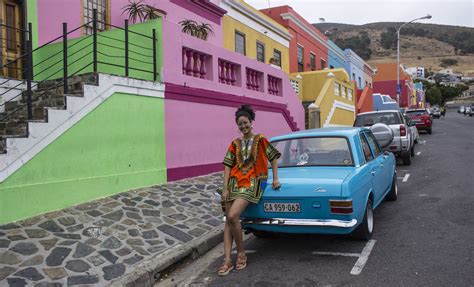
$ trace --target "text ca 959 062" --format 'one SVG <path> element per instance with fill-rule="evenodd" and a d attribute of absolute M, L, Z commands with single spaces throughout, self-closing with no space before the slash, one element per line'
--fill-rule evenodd
<path fill-rule="evenodd" d="M 298 203 L 275 203 L 269 202 L 263 204 L 264 210 L 266 212 L 276 212 L 293 213 L 297 213 L 301 212 L 300 204 Z"/>

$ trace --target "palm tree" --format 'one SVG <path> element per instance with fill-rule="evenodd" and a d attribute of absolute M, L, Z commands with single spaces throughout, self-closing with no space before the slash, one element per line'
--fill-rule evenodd
<path fill-rule="evenodd" d="M 198 36 L 198 38 L 200 38 L 204 40 L 208 40 L 207 39 L 210 34 L 214 34 L 213 30 L 211 25 L 206 23 L 202 23 L 196 27 Z"/>
<path fill-rule="evenodd" d="M 160 14 L 161 16 L 160 10 L 150 5 L 145 5 L 144 10 L 143 8 L 144 16 L 144 20 L 151 20 L 159 18 Z"/>

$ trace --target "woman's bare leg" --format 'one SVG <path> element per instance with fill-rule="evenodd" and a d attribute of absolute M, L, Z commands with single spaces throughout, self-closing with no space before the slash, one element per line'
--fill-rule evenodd
<path fill-rule="evenodd" d="M 238 253 L 244 252 L 243 245 L 242 243 L 243 239 L 242 230 L 240 222 L 240 217 L 241 213 L 245 210 L 249 203 L 249 202 L 243 199 L 235 199 L 229 209 L 227 213 L 226 222 L 226 226 L 228 225 L 230 227 L 230 231 L 234 240 L 236 244 L 236 248 Z"/>
<path fill-rule="evenodd" d="M 224 228 L 224 259 L 230 258 L 231 256 L 232 244 L 233 238 L 231 230 L 231 226 L 229 225 L 227 220 L 226 220 Z M 231 210 L 232 203 L 233 202 L 226 202 L 226 218 L 227 218 L 230 208 Z"/>

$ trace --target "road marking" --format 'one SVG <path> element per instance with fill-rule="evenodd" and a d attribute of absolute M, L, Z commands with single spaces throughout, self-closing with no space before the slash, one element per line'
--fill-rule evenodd
<path fill-rule="evenodd" d="M 405 174 L 405 176 L 403 178 L 402 182 L 407 182 L 409 177 L 410 177 L 410 174 Z"/>
<path fill-rule="evenodd" d="M 359 257 L 362 255 L 358 253 L 347 253 L 333 252 L 315 251 L 311 253 L 314 255 L 332 256 L 337 256 L 354 257 Z"/>
<path fill-rule="evenodd" d="M 418 157 L 421 153 L 422 152 L 417 152 L 416 154 Z"/>
<path fill-rule="evenodd" d="M 361 255 L 355 264 L 350 273 L 352 275 L 359 275 L 362 271 L 374 246 L 376 242 L 376 240 L 369 240 L 365 246 L 361 253 Z"/>
<path fill-rule="evenodd" d="M 428 194 L 419 194 L 420 197 L 424 197 L 429 196 Z"/>
<path fill-rule="evenodd" d="M 422 140 L 424 141 L 418 141 L 419 144 L 426 144 L 426 140 Z"/>
<path fill-rule="evenodd" d="M 252 254 L 258 252 L 255 250 L 245 250 L 245 253 L 248 254 Z M 230 253 L 235 254 L 237 254 L 237 252 L 238 251 L 234 250 Z"/>

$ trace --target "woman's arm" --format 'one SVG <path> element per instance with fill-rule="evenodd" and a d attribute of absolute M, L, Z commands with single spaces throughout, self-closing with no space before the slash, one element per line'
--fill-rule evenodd
<path fill-rule="evenodd" d="M 278 179 L 278 165 L 277 163 L 278 159 L 274 159 L 271 163 L 272 167 L 273 180 L 272 184 L 272 188 L 275 189 L 279 189 L 280 187 L 280 183 Z"/>
<path fill-rule="evenodd" d="M 223 185 L 222 200 L 227 201 L 229 195 L 228 192 L 228 184 L 230 173 L 230 167 L 226 166 L 225 167 L 224 174 Z"/>

